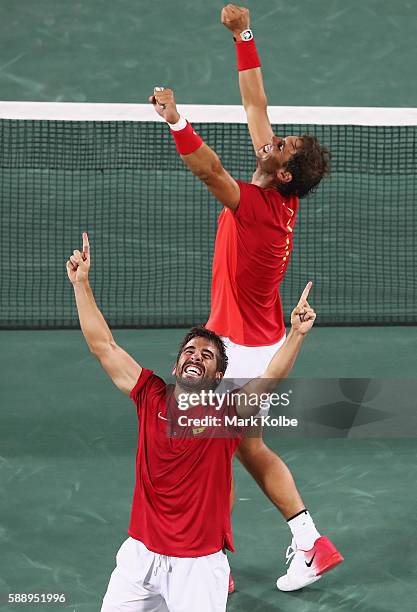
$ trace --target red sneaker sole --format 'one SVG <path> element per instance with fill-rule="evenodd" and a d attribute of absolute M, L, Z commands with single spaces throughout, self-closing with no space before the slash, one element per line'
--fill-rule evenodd
<path fill-rule="evenodd" d="M 325 565 L 324 566 L 320 568 L 316 575 L 319 576 L 331 570 L 338 565 L 344 561 L 344 557 L 338 552 L 334 552 L 328 559 Z"/>

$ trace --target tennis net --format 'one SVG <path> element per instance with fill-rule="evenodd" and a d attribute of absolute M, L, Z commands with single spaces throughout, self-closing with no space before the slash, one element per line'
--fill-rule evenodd
<path fill-rule="evenodd" d="M 113 327 L 173 327 L 205 322 L 209 311 L 211 264 L 219 206 L 201 183 L 183 166 L 166 125 L 155 119 L 153 108 L 143 105 L 103 105 L 0 103 L 0 144 L 1 266 L 0 328 L 71 328 L 79 326 L 71 288 L 66 276 L 65 263 L 74 248 L 80 248 L 81 231 L 89 231 L 92 253 L 92 283 L 98 303 Z M 300 202 L 291 262 L 281 289 L 284 311 L 288 316 L 307 280 L 314 280 L 312 302 L 318 313 L 318 325 L 417 324 L 416 167 L 417 109 L 373 109 L 270 108 L 275 134 L 313 134 L 332 151 L 332 174 L 312 197 Z M 249 182 L 254 168 L 254 156 L 241 107 L 197 107 L 184 105 L 180 109 L 220 157 L 232 176 Z"/>

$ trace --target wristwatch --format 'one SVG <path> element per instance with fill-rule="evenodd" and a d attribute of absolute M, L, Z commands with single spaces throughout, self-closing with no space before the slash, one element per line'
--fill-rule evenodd
<path fill-rule="evenodd" d="M 253 33 L 251 29 L 246 29 L 239 34 L 240 40 L 244 42 L 247 42 L 253 39 L 254 37 Z M 236 43 L 237 41 L 237 40 L 235 36 L 233 36 L 233 39 Z"/>
<path fill-rule="evenodd" d="M 254 38 L 253 33 L 251 29 L 246 29 L 240 33 L 240 37 L 242 41 L 249 41 L 253 39 Z"/>

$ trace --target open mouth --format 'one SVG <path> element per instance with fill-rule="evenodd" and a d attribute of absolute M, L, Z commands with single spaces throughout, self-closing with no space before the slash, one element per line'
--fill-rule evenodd
<path fill-rule="evenodd" d="M 272 154 L 274 150 L 274 145 L 271 143 L 267 143 L 269 144 L 266 144 L 257 151 L 257 157 L 262 160 L 266 159 Z"/>
<path fill-rule="evenodd" d="M 200 366 L 196 364 L 186 364 L 183 368 L 183 373 L 190 377 L 197 378 L 201 378 L 204 374 L 204 369 Z"/>

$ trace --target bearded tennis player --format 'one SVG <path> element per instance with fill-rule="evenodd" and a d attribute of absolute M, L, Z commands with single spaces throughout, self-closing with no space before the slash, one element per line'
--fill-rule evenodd
<path fill-rule="evenodd" d="M 178 114 L 172 90 L 157 87 L 150 99 L 156 111 L 169 125 L 179 153 L 187 167 L 201 180 L 224 207 L 219 218 L 212 272 L 211 313 L 206 326 L 224 339 L 228 357 L 227 379 L 241 380 L 260 375 L 271 358 L 284 344 L 286 334 L 279 289 L 287 268 L 292 248 L 293 232 L 299 200 L 310 194 L 329 171 L 329 153 L 314 137 L 305 135 L 274 136 L 267 112 L 267 101 L 263 85 L 260 63 L 249 21 L 249 10 L 229 4 L 222 12 L 222 21 L 235 37 L 240 87 L 256 158 L 256 169 L 250 183 L 236 180 L 226 171 L 217 155 L 201 138 L 186 119 Z M 343 558 L 328 538 L 319 533 L 297 489 L 290 471 L 283 461 L 264 443 L 261 435 L 242 439 L 235 454 L 287 521 L 292 534 L 292 542 L 287 551 L 288 571 L 277 580 L 277 588 L 286 591 L 298 590 L 318 580 L 323 574 L 342 562 Z M 230 576 L 229 592 L 233 590 L 233 580 Z"/>
<path fill-rule="evenodd" d="M 74 250 L 66 264 L 68 277 L 73 286 L 81 329 L 90 350 L 118 388 L 132 399 L 136 407 L 139 425 L 138 446 L 136 456 L 136 478 L 128 536 L 116 555 L 117 565 L 111 576 L 102 606 L 102 612 L 167 612 L 225 612 L 230 570 L 224 549 L 233 550 L 229 505 L 232 477 L 232 459 L 242 433 L 224 426 L 219 435 L 201 435 L 204 429 L 180 422 L 190 414 L 204 415 L 209 407 L 196 405 L 191 409 L 187 404 L 187 399 L 218 387 L 226 371 L 227 359 L 224 343 L 219 336 L 205 328 L 194 328 L 186 335 L 179 349 L 174 371 L 176 385 L 168 385 L 151 371 L 142 366 L 116 343 L 106 322 L 96 303 L 89 283 L 90 251 L 88 236 L 83 233 L 83 250 Z M 243 402 L 242 398 L 258 398 L 274 390 L 278 382 L 286 377 L 293 366 L 306 334 L 312 328 L 316 315 L 307 300 L 311 286 L 309 282 L 291 316 L 292 328 L 282 348 L 273 357 L 263 374 L 232 394 L 233 400 L 228 416 L 245 419 L 255 416 L 259 408 L 251 401 Z M 220 418 L 219 405 L 214 405 L 215 414 Z"/>

